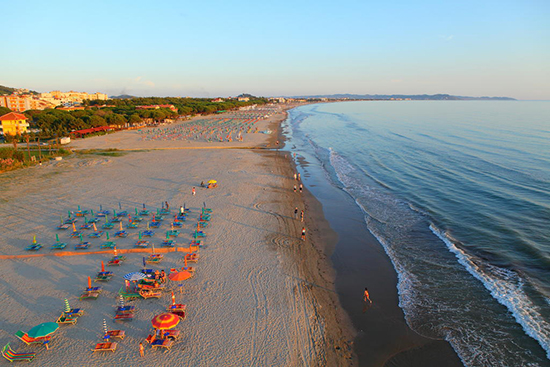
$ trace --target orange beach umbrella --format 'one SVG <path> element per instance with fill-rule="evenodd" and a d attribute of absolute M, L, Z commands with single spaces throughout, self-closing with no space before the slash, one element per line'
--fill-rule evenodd
<path fill-rule="evenodd" d="M 178 325 L 179 321 L 180 323 L 180 319 L 178 316 L 171 313 L 164 313 L 154 317 L 151 322 L 153 327 L 153 328 L 161 330 L 167 329 L 171 329 Z"/>
<path fill-rule="evenodd" d="M 105 272 L 104 262 L 102 260 L 101 262 L 101 271 L 104 272 Z"/>
<path fill-rule="evenodd" d="M 92 277 L 88 276 L 88 288 L 91 288 L 92 287 L 91 278 Z"/>
<path fill-rule="evenodd" d="M 182 281 L 188 279 L 193 275 L 191 272 L 187 271 L 182 271 L 178 272 L 174 272 L 169 274 L 169 279 L 173 281 Z"/>

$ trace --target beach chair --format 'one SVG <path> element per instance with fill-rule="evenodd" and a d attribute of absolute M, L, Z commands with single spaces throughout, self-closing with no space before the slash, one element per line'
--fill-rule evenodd
<path fill-rule="evenodd" d="M 51 250 L 60 250 L 64 249 L 67 245 L 66 243 L 58 242 L 51 246 Z"/>
<path fill-rule="evenodd" d="M 11 349 L 9 342 L 8 344 L 7 344 L 3 347 L 1 352 L 3 357 L 7 359 L 9 362 L 18 361 L 31 361 L 36 355 L 36 353 L 17 353 Z"/>
<path fill-rule="evenodd" d="M 163 294 L 159 291 L 149 290 L 140 289 L 139 294 L 143 299 L 156 298 L 160 298 L 162 295 Z"/>
<path fill-rule="evenodd" d="M 172 341 L 174 340 L 166 339 L 155 339 L 155 340 L 151 342 L 151 347 L 154 348 L 165 348 L 167 352 L 169 350 L 170 350 L 174 342 Z"/>
<path fill-rule="evenodd" d="M 179 221 L 186 221 L 187 215 L 185 214 L 178 214 L 176 218 Z"/>
<path fill-rule="evenodd" d="M 112 259 L 107 262 L 107 266 L 120 266 L 122 263 L 122 261 L 118 259 Z"/>
<path fill-rule="evenodd" d="M 152 228 L 159 228 L 161 224 L 161 222 L 159 221 L 154 221 L 156 222 L 152 222 L 148 225 Z"/>
<path fill-rule="evenodd" d="M 68 218 L 63 222 L 66 224 L 72 224 L 77 222 L 78 220 L 75 218 Z"/>
<path fill-rule="evenodd" d="M 142 236 L 148 237 L 152 237 L 155 233 L 155 232 L 150 230 L 146 230 L 142 232 Z"/>
<path fill-rule="evenodd" d="M 116 309 L 116 311 L 117 313 L 122 312 L 133 312 L 135 310 L 135 306 L 127 305 L 123 306 L 118 306 Z"/>
<path fill-rule="evenodd" d="M 83 230 L 89 230 L 93 228 L 93 227 L 92 223 L 88 223 L 90 222 L 86 223 L 80 226 L 79 228 Z"/>
<path fill-rule="evenodd" d="M 105 271 L 107 272 L 98 272 L 98 274 L 96 276 L 95 281 L 109 281 L 114 275 L 114 273 L 113 272 L 109 272 Z"/>
<path fill-rule="evenodd" d="M 88 223 L 93 223 L 91 224 L 96 223 L 100 220 L 98 217 L 94 217 L 94 218 L 88 220 Z"/>
<path fill-rule="evenodd" d="M 169 312 L 179 317 L 181 320 L 182 322 L 185 319 L 186 315 L 185 311 L 183 310 L 170 310 Z"/>
<path fill-rule="evenodd" d="M 47 336 L 38 338 L 33 338 L 29 337 L 27 333 L 20 330 L 15 333 L 15 336 L 28 345 L 37 344 L 44 344 L 45 341 L 49 341 L 51 338 L 51 336 Z"/>
<path fill-rule="evenodd" d="M 198 228 L 206 228 L 209 224 L 209 222 L 201 221 L 199 221 L 197 225 L 198 225 Z"/>
<path fill-rule="evenodd" d="M 116 216 L 119 217 L 124 217 L 128 216 L 128 211 L 121 211 L 117 213 Z"/>
<path fill-rule="evenodd" d="M 114 318 L 114 321 L 132 321 L 134 316 L 133 312 L 125 312 L 123 313 L 117 313 Z"/>
<path fill-rule="evenodd" d="M 114 227 L 114 223 L 112 222 L 107 222 L 102 225 L 102 229 L 112 229 Z"/>
<path fill-rule="evenodd" d="M 136 222 L 131 222 L 127 224 L 127 229 L 134 229 L 138 228 L 138 223 Z"/>
<path fill-rule="evenodd" d="M 110 351 L 115 352 L 115 351 L 117 347 L 117 343 L 115 342 L 108 342 L 104 343 L 97 343 L 94 349 L 92 349 L 92 352 L 103 351 Z"/>
<path fill-rule="evenodd" d="M 40 250 L 43 246 L 40 244 L 32 244 L 25 248 L 26 251 L 36 251 Z"/>
<path fill-rule="evenodd" d="M 146 275 L 150 275 L 152 276 L 155 272 L 157 270 L 153 269 L 145 269 L 145 268 L 140 271 L 140 272 Z M 150 282 L 154 282 L 154 280 L 146 279 L 142 279 L 141 282 L 145 283 Z"/>
<path fill-rule="evenodd" d="M 174 247 L 175 245 L 175 241 L 173 240 L 164 240 L 161 244 L 162 247 Z"/>
<path fill-rule="evenodd" d="M 149 210 L 144 209 L 140 211 L 139 210 L 139 215 L 142 216 L 148 216 L 150 214 Z"/>
<path fill-rule="evenodd" d="M 181 233 L 177 230 L 170 230 L 166 232 L 166 235 L 170 237 L 179 237 L 177 236 Z"/>
<path fill-rule="evenodd" d="M 165 330 L 163 331 L 163 335 L 165 339 L 174 340 L 180 339 L 179 338 L 181 334 L 180 330 L 175 330 L 171 329 L 173 330 Z"/>
<path fill-rule="evenodd" d="M 72 237 L 70 238 L 79 238 L 82 233 L 81 231 L 73 231 L 70 236 Z"/>
<path fill-rule="evenodd" d="M 113 338 L 118 338 L 122 340 L 125 338 L 125 331 L 123 330 L 110 330 L 105 334 L 104 335 L 104 339 Z"/>
<path fill-rule="evenodd" d="M 206 237 L 206 234 L 202 231 L 195 230 L 193 236 L 193 238 L 198 239 L 196 238 Z"/>
<path fill-rule="evenodd" d="M 98 297 L 100 293 L 101 292 L 93 291 L 84 291 L 79 298 L 79 300 L 96 300 Z"/>
<path fill-rule="evenodd" d="M 107 248 L 111 248 L 111 249 L 115 247 L 116 243 L 112 241 L 107 241 L 103 243 L 100 246 L 101 249 Z"/>
<path fill-rule="evenodd" d="M 115 223 L 121 222 L 122 220 L 122 218 L 117 216 L 112 218 L 111 217 L 110 222 Z"/>
<path fill-rule="evenodd" d="M 144 240 L 140 240 L 135 243 L 135 247 L 144 248 L 148 247 L 149 245 L 149 241 Z"/>
<path fill-rule="evenodd" d="M 62 313 L 58 319 L 57 318 L 56 323 L 61 324 L 73 324 L 73 325 L 77 323 L 77 318 L 75 317 L 70 317 Z"/>
<path fill-rule="evenodd" d="M 160 215 L 169 215 L 170 213 L 170 209 L 164 208 L 160 210 Z"/>
<path fill-rule="evenodd" d="M 66 230 L 70 228 L 70 226 L 71 225 L 67 224 L 63 223 L 65 224 L 61 224 L 58 226 L 57 227 L 58 230 Z"/>
<path fill-rule="evenodd" d="M 175 221 L 172 223 L 172 227 L 182 228 L 181 227 L 183 226 L 183 222 L 181 221 Z"/>
<path fill-rule="evenodd" d="M 95 292 L 100 293 L 102 292 L 102 288 L 100 286 L 96 286 L 94 287 L 89 287 L 84 290 L 87 292 Z"/>
<path fill-rule="evenodd" d="M 124 230 L 120 231 L 115 232 L 115 237 L 124 238 L 126 238 L 128 236 L 128 232 L 127 232 Z"/>
<path fill-rule="evenodd" d="M 195 253 L 197 252 L 191 252 L 193 253 L 189 253 L 184 256 L 185 260 L 189 262 L 197 262 L 199 258 L 199 254 Z"/>
<path fill-rule="evenodd" d="M 153 334 L 149 334 L 145 340 L 146 342 L 150 344 L 156 340 L 156 336 Z"/>
<path fill-rule="evenodd" d="M 137 299 L 141 297 L 139 293 L 133 292 L 126 292 L 122 287 L 119 291 L 119 295 L 123 297 L 124 299 L 129 300 L 133 300 Z"/>
<path fill-rule="evenodd" d="M 96 231 L 98 232 L 93 232 L 88 235 L 89 238 L 97 238 L 101 237 L 104 232 L 102 231 Z"/>
<path fill-rule="evenodd" d="M 90 247 L 91 243 L 86 241 L 87 242 L 82 242 L 78 244 L 75 245 L 75 250 L 79 250 L 88 249 Z"/>
<path fill-rule="evenodd" d="M 62 315 L 63 316 L 71 318 L 76 318 L 81 316 L 84 314 L 84 310 L 80 308 L 74 308 L 76 309 L 71 309 L 67 312 L 63 312 Z"/>

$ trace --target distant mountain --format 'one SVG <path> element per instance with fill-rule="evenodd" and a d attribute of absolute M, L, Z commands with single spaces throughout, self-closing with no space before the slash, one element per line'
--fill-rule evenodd
<path fill-rule="evenodd" d="M 420 100 L 495 100 L 512 101 L 517 99 L 506 97 L 479 97 L 459 96 L 455 96 L 447 94 L 441 94 L 429 95 L 425 94 L 421 95 L 375 95 L 367 94 L 363 95 L 353 94 L 333 94 L 331 95 L 321 95 L 299 96 L 295 96 L 291 98 L 319 98 L 342 99 L 347 99 L 354 100 L 358 99 L 377 100 L 403 99 Z"/>
<path fill-rule="evenodd" d="M 17 89 L 18 88 L 13 88 L 0 85 L 0 95 L 9 95 L 16 91 Z M 29 93 L 32 94 L 38 94 L 38 92 L 30 90 Z"/>
<path fill-rule="evenodd" d="M 111 99 L 127 99 L 138 98 L 138 97 L 130 95 L 122 94 L 124 95 L 112 96 L 108 97 Z"/>
<path fill-rule="evenodd" d="M 248 98 L 253 99 L 257 98 L 257 97 L 247 93 L 244 93 L 239 95 L 235 98 Z"/>

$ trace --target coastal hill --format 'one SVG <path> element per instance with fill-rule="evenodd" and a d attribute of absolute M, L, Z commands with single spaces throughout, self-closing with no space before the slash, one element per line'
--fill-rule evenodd
<path fill-rule="evenodd" d="M 320 95 L 298 96 L 293 96 L 293 98 L 309 98 L 307 99 L 316 98 L 343 99 L 358 100 L 382 100 L 399 99 L 422 100 L 489 100 L 512 101 L 517 100 L 509 97 L 479 97 L 459 96 L 455 96 L 447 94 L 441 94 L 429 95 L 425 94 L 419 95 L 400 95 L 396 94 L 390 95 L 383 95 L 377 94 L 373 95 L 369 94 L 360 95 L 356 94 L 333 94 L 331 95 Z"/>
<path fill-rule="evenodd" d="M 10 95 L 15 92 L 20 90 L 21 89 L 8 87 L 6 86 L 0 85 L 0 95 Z M 33 94 L 38 94 L 38 92 L 30 90 L 28 93 Z"/>

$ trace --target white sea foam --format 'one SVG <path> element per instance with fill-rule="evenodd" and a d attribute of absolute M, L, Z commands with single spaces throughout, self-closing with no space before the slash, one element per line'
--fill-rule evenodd
<path fill-rule="evenodd" d="M 550 359 L 550 324 L 542 317 L 539 307 L 533 303 L 525 293 L 523 289 L 524 281 L 518 274 L 511 270 L 500 268 L 485 262 L 469 254 L 457 247 L 449 237 L 433 224 L 429 226 L 433 233 L 444 242 L 450 251 L 455 254 L 459 263 L 465 267 L 468 272 L 478 279 L 498 302 L 507 307 L 517 321 L 522 327 L 527 335 L 535 339 L 547 353 L 547 358 Z"/>

